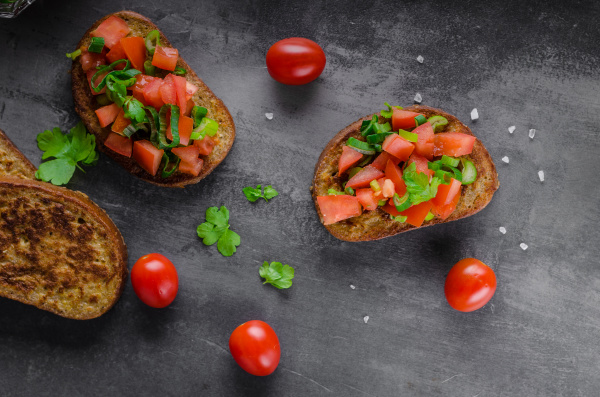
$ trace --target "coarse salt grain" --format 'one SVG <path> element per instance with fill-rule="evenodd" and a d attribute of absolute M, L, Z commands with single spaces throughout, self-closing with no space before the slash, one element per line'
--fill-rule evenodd
<path fill-rule="evenodd" d="M 357 288 L 355 286 L 351 284 L 350 287 L 350 288 L 354 290 L 355 289 Z"/>
<path fill-rule="evenodd" d="M 506 156 L 505 156 L 501 159 L 503 162 L 508 164 L 509 162 L 509 158 Z"/>
<path fill-rule="evenodd" d="M 542 170 L 538 171 L 538 176 L 541 182 L 544 182 L 545 177 L 544 172 L 545 171 Z"/>
<path fill-rule="evenodd" d="M 419 55 L 418 56 L 417 58 L 416 58 L 418 62 L 422 64 L 424 60 L 423 56 Z"/>
<path fill-rule="evenodd" d="M 528 249 L 528 245 L 524 243 L 521 243 L 520 246 L 521 249 L 525 251 L 526 250 Z"/>
<path fill-rule="evenodd" d="M 517 126 L 510 126 L 508 129 L 509 133 L 511 134 L 515 131 L 516 127 Z"/>
<path fill-rule="evenodd" d="M 505 227 L 499 227 L 499 231 L 503 234 L 506 234 L 507 231 Z"/>
<path fill-rule="evenodd" d="M 422 96 L 418 93 L 417 92 L 414 98 L 414 101 L 417 103 L 421 103 L 422 101 Z"/>
<path fill-rule="evenodd" d="M 369 320 L 370 317 L 367 315 L 366 317 L 365 315 L 363 319 L 365 324 L 367 324 Z"/>
<path fill-rule="evenodd" d="M 273 118 L 273 113 L 265 113 L 265 117 L 269 120 L 272 120 Z"/>
<path fill-rule="evenodd" d="M 528 133 L 530 139 L 533 139 L 536 133 L 536 130 L 534 129 L 530 129 L 529 131 L 529 135 Z"/>
<path fill-rule="evenodd" d="M 471 112 L 471 119 L 474 121 L 478 119 L 479 117 L 478 112 L 476 108 L 474 108 Z"/>

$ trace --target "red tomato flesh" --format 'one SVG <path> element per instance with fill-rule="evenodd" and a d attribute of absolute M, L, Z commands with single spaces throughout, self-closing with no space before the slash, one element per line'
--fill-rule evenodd
<path fill-rule="evenodd" d="M 427 174 L 428 176 L 432 176 L 435 172 L 434 171 L 429 169 L 428 166 L 428 160 L 424 157 L 421 156 L 416 153 L 413 153 L 405 165 L 409 165 L 414 162 L 416 165 L 416 171 L 419 172 Z"/>
<path fill-rule="evenodd" d="M 92 53 L 84 50 L 79 58 L 83 70 L 86 72 L 89 70 L 97 71 L 96 67 L 106 64 L 105 52 L 99 53 Z M 108 54 L 107 55 L 108 58 Z"/>
<path fill-rule="evenodd" d="M 152 65 L 164 70 L 173 71 L 175 70 L 177 61 L 179 56 L 177 49 L 165 47 L 158 46 L 155 50 L 152 61 Z"/>
<path fill-rule="evenodd" d="M 195 140 L 193 144 L 199 148 L 199 151 L 201 155 L 206 155 L 204 156 L 210 155 L 210 154 L 213 150 L 216 143 L 215 139 L 209 136 L 205 136 L 203 139 Z"/>
<path fill-rule="evenodd" d="M 186 90 L 186 84 L 187 82 L 185 78 L 181 76 L 173 76 L 174 88 L 175 86 L 177 100 L 177 104 L 180 108 L 180 114 L 185 114 L 187 105 Z"/>
<path fill-rule="evenodd" d="M 425 218 L 430 211 L 433 205 L 432 201 L 431 200 L 421 203 L 417 205 L 413 205 L 406 210 L 401 212 L 400 214 L 407 217 L 406 222 L 416 227 L 420 227 L 424 221 Z"/>
<path fill-rule="evenodd" d="M 374 167 L 382 171 L 384 171 L 386 167 L 389 160 L 390 160 L 395 164 L 397 165 L 402 161 L 386 152 L 381 152 L 375 160 L 370 164 Z"/>
<path fill-rule="evenodd" d="M 142 72 L 144 71 L 144 63 L 146 59 L 146 49 L 145 42 L 144 38 L 140 37 L 125 37 L 120 40 L 120 43 L 127 57 L 131 62 L 133 68 L 138 70 Z"/>
<path fill-rule="evenodd" d="M 97 92 L 92 89 L 92 85 L 91 80 L 96 72 L 98 71 L 94 69 L 89 69 L 86 73 L 91 93 L 94 95 L 98 95 L 102 94 L 106 92 L 106 87 L 104 87 L 98 92 Z M 103 72 L 97 76 L 95 81 L 94 82 L 94 86 L 97 86 L 108 73 L 109 72 Z"/>
<path fill-rule="evenodd" d="M 95 112 L 99 120 L 101 127 L 105 127 L 112 123 L 117 117 L 121 109 L 119 106 L 114 103 L 111 104 L 100 108 L 95 111 Z"/>
<path fill-rule="evenodd" d="M 402 177 L 402 171 L 398 165 L 394 164 L 395 161 L 389 160 L 386 166 L 385 170 L 385 174 L 386 178 L 390 179 L 394 184 L 395 192 L 401 197 L 407 192 L 406 185 Z"/>
<path fill-rule="evenodd" d="M 434 204 L 432 207 L 431 212 L 437 217 L 442 220 L 444 220 L 448 218 L 456 208 L 460 198 L 460 193 L 453 198 L 455 199 L 448 204 L 438 206 Z"/>
<path fill-rule="evenodd" d="M 197 147 L 192 145 L 192 146 L 173 148 L 172 153 L 179 157 L 182 161 L 190 163 L 195 163 L 199 156 L 199 151 Z"/>
<path fill-rule="evenodd" d="M 360 189 L 356 189 L 356 196 L 359 202 L 364 208 L 366 210 L 375 210 L 378 206 L 378 201 L 374 194 L 373 190 L 369 188 L 362 188 Z"/>
<path fill-rule="evenodd" d="M 456 157 L 466 155 L 471 153 L 476 139 L 475 136 L 453 132 L 449 132 L 445 133 L 439 133 L 434 135 L 434 144 L 433 155 L 437 156 L 448 155 L 446 156 Z"/>
<path fill-rule="evenodd" d="M 347 182 L 346 187 L 357 188 L 361 188 L 368 187 L 371 181 L 378 179 L 384 176 L 384 173 L 371 165 L 367 165 L 355 175 Z"/>
<path fill-rule="evenodd" d="M 192 133 L 193 129 L 193 120 L 189 117 L 184 116 L 180 116 L 178 123 L 178 129 L 180 140 L 180 144 L 186 146 L 189 144 L 190 137 Z M 166 137 L 172 141 L 172 134 L 171 127 L 170 124 L 166 132 Z"/>
<path fill-rule="evenodd" d="M 190 174 L 197 177 L 202 169 L 204 163 L 203 159 L 199 158 L 198 158 L 192 162 L 182 161 L 180 163 L 178 168 L 180 172 Z"/>
<path fill-rule="evenodd" d="M 234 359 L 241 368 L 252 375 L 259 376 L 265 376 L 274 372 L 279 363 L 281 355 L 280 344 L 277 336 L 274 330 L 265 322 L 258 320 L 253 320 L 242 324 L 235 329 L 231 335 L 229 341 L 229 349 Z"/>
<path fill-rule="evenodd" d="M 162 85 L 162 79 L 156 78 L 147 84 L 143 87 L 143 96 L 146 102 L 151 106 L 158 110 L 165 104 L 162 99 L 160 90 Z"/>
<path fill-rule="evenodd" d="M 267 69 L 272 78 L 283 84 L 294 85 L 302 85 L 313 81 L 321 74 L 325 67 L 326 63 L 326 57 L 324 52 L 320 46 L 315 42 L 305 38 L 294 37 L 281 40 L 272 45 L 269 49 L 266 56 L 266 61 Z"/>
<path fill-rule="evenodd" d="M 128 118 L 125 117 L 123 108 L 121 110 L 118 114 L 111 128 L 112 131 L 121 135 L 123 135 L 123 130 L 132 123 L 131 122 Z"/>
<path fill-rule="evenodd" d="M 455 197 L 460 194 L 462 183 L 456 179 L 452 178 L 448 185 L 444 184 L 439 184 L 436 196 L 432 200 L 433 204 L 438 207 L 440 207 L 449 204 L 454 201 Z"/>
<path fill-rule="evenodd" d="M 362 154 L 350 147 L 345 145 L 342 149 L 342 153 L 338 162 L 338 175 L 342 175 L 346 171 L 351 168 L 355 165 L 363 158 Z"/>
<path fill-rule="evenodd" d="M 362 207 L 357 197 L 348 195 L 332 195 L 330 196 L 317 196 L 317 200 L 321 213 L 323 216 L 324 225 L 334 224 L 339 221 L 360 215 L 362 212 Z"/>
<path fill-rule="evenodd" d="M 154 308 L 163 308 L 172 303 L 176 296 L 178 291 L 178 276 L 176 268 L 169 259 L 162 255 L 157 253 L 153 253 L 141 257 L 133 266 L 131 272 L 131 280 L 134 291 L 139 298 L 146 304 Z"/>
<path fill-rule="evenodd" d="M 186 80 L 186 94 L 185 96 L 187 101 L 191 100 L 192 96 L 197 92 L 199 88 Z"/>
<path fill-rule="evenodd" d="M 466 258 L 456 263 L 450 271 L 446 279 L 444 289 L 446 298 L 450 306 L 458 311 L 467 312 L 475 311 L 488 303 L 495 293 L 497 282 L 494 271 L 482 262 L 474 258 Z"/>
<path fill-rule="evenodd" d="M 433 159 L 434 139 L 434 131 L 432 126 L 430 122 L 426 122 L 426 123 L 415 128 L 412 132 L 418 134 L 418 140 L 415 144 L 415 152 L 431 161 Z"/>
<path fill-rule="evenodd" d="M 127 59 L 127 56 L 120 41 L 116 44 L 115 44 L 107 54 L 106 57 L 108 59 L 109 63 L 112 63 L 118 60 L 125 59 Z M 125 67 L 125 63 L 120 63 L 117 67 L 117 68 L 122 69 Z"/>
<path fill-rule="evenodd" d="M 383 150 L 401 161 L 405 161 L 408 159 L 415 148 L 415 146 L 410 142 L 396 134 L 392 134 L 387 136 L 382 145 Z"/>
<path fill-rule="evenodd" d="M 402 110 L 393 107 L 392 122 L 392 127 L 393 131 L 397 131 L 400 129 L 408 129 L 412 128 L 416 126 L 415 118 L 421 114 L 419 113 L 410 111 Z"/>
<path fill-rule="evenodd" d="M 117 153 L 130 158 L 132 154 L 133 144 L 132 140 L 124 136 L 111 132 L 108 136 L 103 145 Z"/>
<path fill-rule="evenodd" d="M 160 150 L 153 146 L 151 142 L 147 140 L 140 140 L 134 142 L 132 155 L 135 161 L 147 172 L 152 175 L 156 175 L 163 155 L 165 150 Z"/>
<path fill-rule="evenodd" d="M 162 101 L 166 104 L 172 104 L 177 105 L 177 95 L 176 88 L 174 83 L 172 74 L 168 74 L 164 79 L 161 85 L 160 90 L 161 97 Z"/>
<path fill-rule="evenodd" d="M 118 17 L 114 16 L 110 16 L 99 25 L 97 29 L 91 32 L 91 37 L 101 37 L 105 39 L 105 46 L 110 49 L 119 42 L 119 40 L 127 35 L 130 31 L 130 30 L 126 22 L 122 19 Z"/>

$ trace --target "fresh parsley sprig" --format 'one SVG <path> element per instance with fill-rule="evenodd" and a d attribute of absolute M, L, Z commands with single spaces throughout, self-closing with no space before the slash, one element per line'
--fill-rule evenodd
<path fill-rule="evenodd" d="M 224 256 L 228 257 L 233 255 L 236 251 L 236 247 L 240 245 L 241 240 L 239 235 L 231 230 L 230 231 L 229 218 L 229 211 L 225 206 L 221 206 L 221 208 L 211 207 L 206 210 L 206 221 L 197 227 L 197 231 L 198 237 L 202 238 L 205 245 L 213 245 L 216 241 L 218 251 Z"/>
<path fill-rule="evenodd" d="M 279 262 L 272 262 L 269 264 L 266 260 L 259 269 L 260 276 L 266 280 L 262 283 L 264 284 L 268 283 L 275 287 L 279 289 L 286 289 L 292 286 L 292 281 L 295 272 L 293 268 L 286 264 L 284 265 Z"/>
<path fill-rule="evenodd" d="M 76 126 L 72 128 L 68 134 L 63 134 L 58 127 L 51 130 L 47 130 L 37 135 L 38 148 L 43 151 L 42 160 L 52 157 L 55 159 L 49 161 L 43 162 L 36 173 L 36 178 L 58 185 L 63 185 L 69 182 L 73 175 L 76 167 L 83 171 L 79 163 L 88 166 L 95 165 L 99 156 L 95 149 L 96 144 L 94 135 L 88 134 L 82 122 L 79 122 Z"/>
<path fill-rule="evenodd" d="M 250 202 L 254 202 L 261 198 L 268 202 L 269 199 L 271 199 L 279 194 L 270 184 L 264 188 L 264 193 L 262 193 L 261 185 L 257 185 L 257 188 L 250 187 L 246 187 L 243 189 L 243 193 Z"/>
<path fill-rule="evenodd" d="M 433 177 L 430 182 L 427 174 L 416 171 L 416 163 L 412 163 L 406 167 L 403 173 L 403 179 L 406 185 L 407 192 L 410 194 L 409 199 L 412 205 L 416 205 L 429 200 L 436 196 L 438 187 L 441 181 L 438 177 Z"/>

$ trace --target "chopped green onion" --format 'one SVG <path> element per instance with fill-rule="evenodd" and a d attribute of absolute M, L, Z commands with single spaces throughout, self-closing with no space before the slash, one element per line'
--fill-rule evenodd
<path fill-rule="evenodd" d="M 125 67 L 122 72 L 129 70 L 130 66 L 130 61 L 125 59 L 121 59 L 114 62 L 107 66 L 99 67 L 98 71 L 93 75 L 91 81 L 91 85 L 92 89 L 96 92 L 100 92 L 106 84 L 107 77 L 110 73 L 105 76 L 99 84 L 94 85 L 97 77 L 103 73 L 108 71 L 109 72 L 113 71 L 114 67 L 119 64 L 124 62 L 126 63 Z"/>
<path fill-rule="evenodd" d="M 73 60 L 74 60 L 81 55 L 82 52 L 81 49 L 78 49 L 71 53 L 67 53 L 66 56 L 67 57 L 72 59 Z"/>
<path fill-rule="evenodd" d="M 401 197 L 397 194 L 399 193 L 394 193 L 394 196 L 392 197 L 393 203 L 396 208 L 397 212 L 401 212 L 407 209 L 411 206 L 411 203 L 409 199 L 409 193 L 407 192 Z"/>
<path fill-rule="evenodd" d="M 428 221 L 433 219 L 435 216 L 430 210 L 426 216 L 424 220 L 424 221 Z"/>
<path fill-rule="evenodd" d="M 371 120 L 364 120 L 361 125 L 360 129 L 361 133 L 362 136 L 366 136 L 374 132 L 374 127 L 378 120 L 378 116 L 374 115 Z"/>
<path fill-rule="evenodd" d="M 472 183 L 476 180 L 477 176 L 477 170 L 472 161 L 462 158 L 461 157 L 462 168 L 463 166 L 462 173 L 462 184 L 467 185 Z"/>
<path fill-rule="evenodd" d="M 88 51 L 94 53 L 101 53 L 104 47 L 105 43 L 105 41 L 103 37 L 92 37 L 91 42 L 88 48 Z"/>
<path fill-rule="evenodd" d="M 161 173 L 161 178 L 166 178 L 172 175 L 177 169 L 181 159 L 180 158 L 169 151 L 163 153 L 163 159 L 165 162 L 165 164 Z M 169 170 L 168 167 L 171 162 L 175 163 Z"/>
<path fill-rule="evenodd" d="M 345 189 L 345 193 L 349 195 L 353 195 L 355 194 L 355 190 L 354 189 L 350 187 L 346 187 Z"/>
<path fill-rule="evenodd" d="M 418 140 L 418 134 L 404 130 L 400 129 L 398 132 L 399 136 L 400 136 L 410 142 L 417 142 Z"/>
<path fill-rule="evenodd" d="M 358 164 L 359 167 L 363 167 L 370 163 L 373 158 L 373 155 L 368 155 L 370 156 L 367 156 L 359 163 Z"/>
<path fill-rule="evenodd" d="M 395 221 L 402 223 L 406 222 L 407 218 L 407 216 L 401 216 L 403 215 L 396 216 L 390 215 L 390 218 Z"/>
<path fill-rule="evenodd" d="M 150 139 L 151 143 L 156 147 L 159 147 L 158 136 L 159 135 L 158 131 L 160 128 L 160 119 L 159 114 L 154 107 L 150 106 L 146 106 L 144 109 L 146 113 L 150 126 L 151 130 Z"/>
<path fill-rule="evenodd" d="M 148 132 L 148 128 L 146 124 L 144 123 L 138 123 L 132 122 L 131 124 L 126 127 L 123 131 L 123 134 L 128 137 L 130 137 L 138 131 L 141 130 L 145 132 Z"/>
<path fill-rule="evenodd" d="M 206 117 L 203 117 L 199 125 L 195 128 L 194 128 L 190 137 L 190 140 L 196 140 L 203 139 L 207 135 L 212 137 L 215 136 L 218 130 L 218 124 L 216 121 Z"/>
<path fill-rule="evenodd" d="M 102 94 L 97 96 L 96 97 L 96 102 L 101 106 L 105 106 L 110 104 L 111 102 L 107 95 L 108 94 Z"/>
<path fill-rule="evenodd" d="M 376 153 L 376 150 L 374 146 L 366 142 L 362 141 L 359 140 L 353 137 L 350 137 L 347 142 L 347 146 L 351 147 L 357 151 L 363 154 L 372 155 Z"/>
<path fill-rule="evenodd" d="M 458 166 L 460 161 L 458 158 L 454 158 L 449 156 L 443 155 L 440 161 L 444 165 L 453 166 L 451 167 L 456 167 Z"/>
<path fill-rule="evenodd" d="M 207 108 L 195 105 L 192 109 L 191 114 L 192 117 L 194 121 L 193 125 L 197 128 L 203 118 L 207 115 Z"/>
<path fill-rule="evenodd" d="M 184 68 L 177 66 L 173 72 L 171 72 L 175 75 L 184 76 L 187 72 Z"/>
<path fill-rule="evenodd" d="M 160 33 L 158 30 L 154 30 L 150 32 L 149 32 L 145 39 L 145 44 L 149 54 L 153 55 L 156 47 L 160 46 Z"/>
<path fill-rule="evenodd" d="M 343 195 L 346 193 L 338 191 L 337 191 L 334 189 L 328 189 L 328 195 Z"/>
<path fill-rule="evenodd" d="M 360 167 L 355 167 L 351 169 L 350 168 L 349 174 L 349 178 L 351 178 L 356 175 L 356 174 L 362 170 L 362 168 Z"/>
<path fill-rule="evenodd" d="M 382 191 L 381 190 L 381 188 L 377 180 L 373 180 L 370 182 L 370 186 L 374 192 Z"/>
<path fill-rule="evenodd" d="M 427 121 L 430 122 L 434 130 L 434 132 L 438 132 L 442 130 L 448 123 L 448 121 L 445 117 L 437 115 L 429 118 Z"/>
<path fill-rule="evenodd" d="M 399 106 L 392 106 L 387 102 L 384 103 L 388 110 L 382 110 L 380 113 L 382 117 L 388 118 L 392 118 L 393 112 L 393 108 L 396 108 L 402 110 L 403 108 Z"/>
<path fill-rule="evenodd" d="M 152 64 L 151 60 L 146 60 L 144 63 L 144 68 L 145 74 L 151 76 L 155 76 L 156 71 L 156 67 L 153 65 Z"/>
<path fill-rule="evenodd" d="M 378 133 L 369 135 L 365 138 L 367 139 L 367 143 L 372 144 L 377 144 L 383 142 L 387 136 L 393 134 L 393 132 L 386 132 L 382 133 Z"/>
<path fill-rule="evenodd" d="M 427 122 L 427 120 L 425 116 L 420 114 L 414 118 L 415 122 L 415 125 L 418 126 L 423 124 Z"/>
<path fill-rule="evenodd" d="M 441 183 L 447 185 L 450 183 L 450 179 L 454 176 L 450 172 L 439 169 L 435 171 L 434 176 L 441 180 Z"/>
<path fill-rule="evenodd" d="M 378 206 L 382 206 L 386 205 L 386 204 L 388 200 L 387 199 L 383 199 L 378 201 Z"/>
<path fill-rule="evenodd" d="M 159 112 L 160 125 L 160 129 L 158 133 L 158 149 L 166 149 L 175 147 L 180 144 L 180 140 L 178 126 L 180 111 L 178 106 L 166 104 L 162 106 Z M 169 110 L 171 111 L 170 125 L 171 127 L 172 140 L 170 144 L 167 143 L 166 138 L 166 115 Z"/>

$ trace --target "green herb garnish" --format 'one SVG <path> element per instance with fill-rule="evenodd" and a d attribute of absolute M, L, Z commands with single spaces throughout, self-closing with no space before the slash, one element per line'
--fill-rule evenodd
<path fill-rule="evenodd" d="M 257 188 L 247 187 L 243 188 L 243 192 L 246 197 L 250 202 L 254 202 L 261 198 L 268 202 L 268 200 L 278 195 L 278 193 L 271 185 L 267 185 L 264 189 L 264 195 L 261 189 L 261 185 L 257 185 Z"/>
<path fill-rule="evenodd" d="M 81 55 L 82 52 L 81 49 L 78 49 L 71 53 L 66 53 L 66 56 L 71 59 L 74 60 Z"/>
<path fill-rule="evenodd" d="M 94 53 L 101 53 L 104 47 L 105 43 L 105 39 L 101 37 L 92 37 L 91 42 L 88 48 L 88 51 Z"/>
<path fill-rule="evenodd" d="M 206 210 L 206 221 L 198 226 L 197 231 L 198 237 L 202 238 L 205 245 L 213 245 L 216 241 L 218 251 L 224 256 L 228 257 L 233 255 L 236 251 L 236 247 L 240 245 L 240 236 L 236 233 L 230 230 L 229 219 L 229 212 L 225 206 L 221 206 L 221 208 L 211 207 Z"/>
<path fill-rule="evenodd" d="M 393 114 L 393 108 L 396 108 L 402 110 L 402 107 L 398 106 L 392 106 L 387 102 L 384 103 L 384 104 L 387 108 L 387 110 L 384 110 L 380 111 L 381 116 L 387 118 L 391 118 Z"/>
<path fill-rule="evenodd" d="M 175 75 L 181 76 L 185 76 L 185 75 L 187 72 L 184 68 L 177 66 L 173 72 L 171 72 Z"/>
<path fill-rule="evenodd" d="M 416 205 L 429 200 L 435 197 L 437 193 L 437 189 L 441 181 L 439 178 L 433 177 L 430 182 L 427 174 L 416 171 L 416 163 L 412 163 L 406 167 L 403 173 L 403 179 L 405 182 L 411 205 Z"/>
<path fill-rule="evenodd" d="M 272 262 L 269 264 L 266 260 L 259 269 L 260 276 L 266 280 L 262 284 L 267 284 L 268 283 L 275 287 L 279 289 L 286 289 L 292 286 L 292 281 L 295 272 L 293 268 L 286 264 L 285 265 L 279 262 Z"/>

